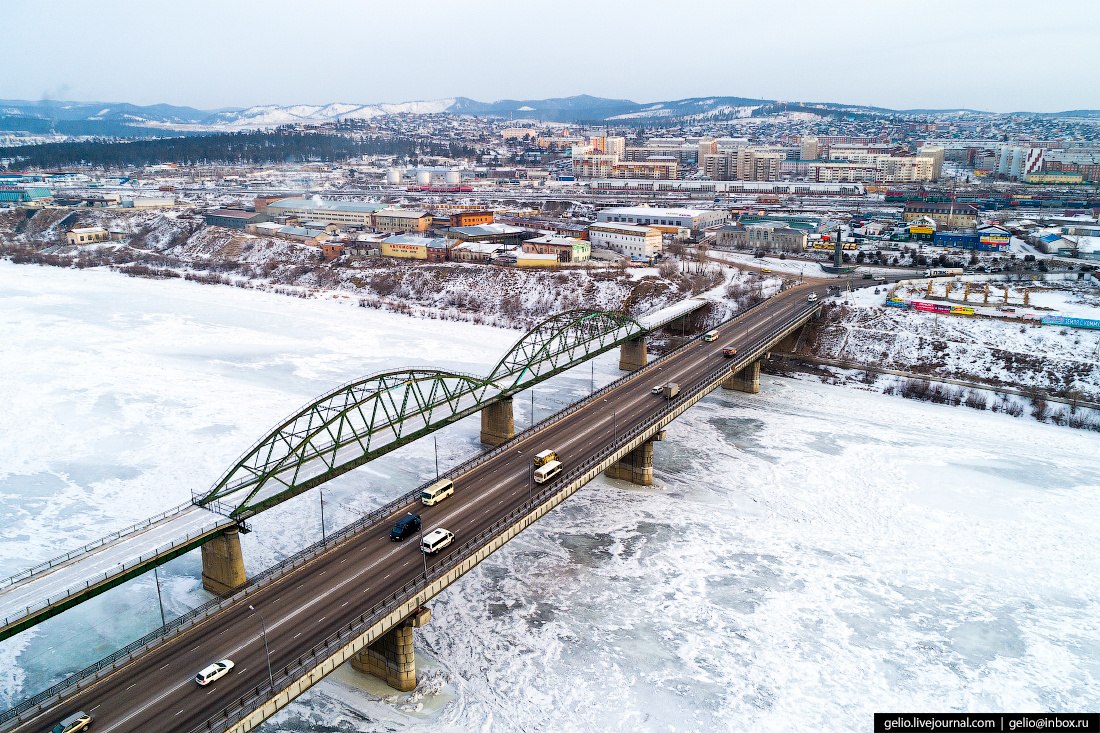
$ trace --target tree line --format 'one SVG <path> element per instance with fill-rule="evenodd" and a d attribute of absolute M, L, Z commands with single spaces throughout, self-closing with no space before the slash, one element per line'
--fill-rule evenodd
<path fill-rule="evenodd" d="M 477 151 L 463 144 L 440 142 L 423 136 L 395 137 L 376 136 L 352 137 L 314 132 L 278 129 L 271 131 L 254 131 L 156 139 L 66 142 L 7 147 L 0 147 L 0 161 L 6 161 L 5 169 L 54 169 L 76 165 L 107 168 L 174 163 L 185 165 L 217 165 L 279 163 L 334 162 L 364 155 L 392 155 L 413 158 L 421 156 L 474 157 Z"/>

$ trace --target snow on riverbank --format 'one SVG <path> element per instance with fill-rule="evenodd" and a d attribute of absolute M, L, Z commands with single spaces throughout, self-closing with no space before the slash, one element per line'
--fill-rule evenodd
<path fill-rule="evenodd" d="M 766 377 L 760 396 L 716 392 L 670 426 L 668 441 L 656 445 L 656 487 L 645 489 L 599 478 L 432 602 L 434 621 L 417 633 L 422 685 L 412 694 L 393 693 L 344 669 L 302 697 L 262 729 L 273 732 L 344 728 L 365 731 L 496 730 L 791 730 L 865 731 L 872 712 L 886 710 L 1092 709 L 1100 698 L 1100 535 L 1092 520 L 1100 506 L 1097 434 L 807 382 Z M 0 418 L 6 440 L 0 472 L 0 562 L 9 571 L 185 499 L 191 488 L 207 486 L 253 440 L 305 401 L 352 376 L 417 363 L 484 373 L 519 335 L 513 331 L 412 319 L 333 303 L 181 282 L 131 279 L 112 273 L 0 265 L 0 315 L 10 326 L 0 352 L 12 406 Z M 0 646 L 0 702 L 23 696 L 151 629 L 158 616 L 151 580 L 143 577 Z M 325 486 L 325 514 L 333 528 L 432 475 L 432 441 L 420 441 Z M 258 517 L 243 549 L 253 571 L 318 538 L 317 498 L 312 492 Z M 202 601 L 197 556 L 171 562 L 162 572 L 170 615 Z M 535 411 L 541 416 L 588 392 L 590 375 L 584 367 L 536 388 Z M 451 465 L 478 450 L 476 417 L 439 433 L 440 465 Z M 596 387 L 618 375 L 613 353 L 596 361 Z M 515 399 L 517 427 L 530 421 L 528 395 Z"/>

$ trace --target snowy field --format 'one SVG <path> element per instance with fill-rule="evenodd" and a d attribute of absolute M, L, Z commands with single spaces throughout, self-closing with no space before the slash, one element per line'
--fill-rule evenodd
<path fill-rule="evenodd" d="M 434 601 L 432 623 L 417 634 L 421 687 L 403 695 L 344 668 L 263 727 L 267 731 L 662 730 L 867 730 L 876 710 L 1091 710 L 1100 705 L 1100 533 L 1093 520 L 1100 508 L 1100 439 L 1093 433 L 796 380 L 766 378 L 760 396 L 717 392 L 672 425 L 655 458 L 657 485 L 644 489 L 600 478 Z M 484 373 L 518 336 L 517 332 L 407 318 L 346 305 L 174 281 L 132 279 L 111 273 L 0 265 L 0 316 L 9 327 L 0 348 L 9 405 L 0 418 L 6 441 L 0 471 L 0 568 L 9 573 L 186 499 L 191 489 L 207 487 L 240 452 L 278 420 L 336 383 L 383 368 L 422 363 Z M 0 704 L 21 698 L 152 628 L 160 620 L 151 578 L 141 578 L 0 645 Z M 432 441 L 421 441 L 325 486 L 327 525 L 338 526 L 433 474 Z M 317 496 L 314 491 L 258 517 L 243 546 L 251 572 L 318 538 Z M 161 569 L 169 616 L 203 601 L 196 552 Z M 536 388 L 535 411 L 541 416 L 588 391 L 593 373 L 583 368 Z M 476 417 L 439 433 L 440 463 L 449 466 L 476 451 Z M 614 353 L 596 361 L 596 387 L 617 376 Z M 529 396 L 515 401 L 517 428 L 529 423 Z"/>

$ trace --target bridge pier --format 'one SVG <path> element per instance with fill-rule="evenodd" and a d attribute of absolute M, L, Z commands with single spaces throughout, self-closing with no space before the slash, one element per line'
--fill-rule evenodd
<path fill-rule="evenodd" d="M 662 430 L 644 443 L 633 450 L 614 464 L 606 469 L 605 474 L 608 478 L 627 481 L 637 485 L 646 486 L 653 485 L 653 442 L 664 439 L 665 432 Z"/>
<path fill-rule="evenodd" d="M 480 440 L 483 444 L 491 446 L 498 446 L 512 439 L 515 435 L 515 431 L 513 411 L 513 401 L 510 396 L 502 400 L 491 404 L 481 410 L 481 425 Z"/>
<path fill-rule="evenodd" d="M 393 688 L 400 691 L 410 691 L 417 687 L 413 635 L 413 628 L 424 626 L 430 621 L 431 611 L 426 607 L 420 607 L 415 613 L 358 653 L 353 656 L 351 661 L 352 667 L 358 671 L 377 677 Z"/>
<path fill-rule="evenodd" d="M 722 388 L 744 392 L 751 394 L 757 394 L 760 390 L 760 360 L 756 360 L 742 368 L 742 369 L 728 378 L 721 384 Z"/>
<path fill-rule="evenodd" d="M 645 337 L 642 337 L 624 342 L 620 347 L 620 355 L 619 366 L 620 370 L 629 371 L 634 371 L 643 367 L 647 364 L 647 349 Z"/>
<path fill-rule="evenodd" d="M 202 567 L 202 584 L 205 589 L 220 596 L 227 596 L 245 585 L 247 581 L 240 541 L 238 527 L 228 527 L 223 533 L 212 538 L 201 547 Z"/>

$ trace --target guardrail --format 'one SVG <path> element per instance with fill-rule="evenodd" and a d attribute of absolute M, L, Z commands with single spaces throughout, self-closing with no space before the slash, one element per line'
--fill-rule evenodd
<path fill-rule="evenodd" d="M 246 587 L 225 598 L 215 598 L 193 609 L 45 690 L 23 700 L 0 714 L 0 725 L 41 711 L 72 693 L 106 676 L 135 658 L 256 592 L 346 541 L 365 528 L 413 503 L 423 490 L 438 479 L 432 478 L 422 484 L 289 557 L 254 576 Z M 460 475 L 513 448 L 515 444 L 544 430 L 641 374 L 653 371 L 681 351 L 677 349 L 650 362 L 640 369 L 625 375 L 518 434 L 511 440 L 489 451 L 474 457 L 442 475 L 449 477 Z M 559 490 L 553 487 L 563 485 L 605 458 L 647 428 L 642 426 L 614 441 L 613 445 L 542 489 L 518 510 L 540 505 Z M 731 365 L 727 363 L 681 392 L 677 398 L 666 402 L 654 420 L 659 421 L 693 397 L 701 384 L 708 384 L 719 376 L 731 373 Z M 359 617 L 365 619 L 383 615 L 382 607 L 393 602 L 401 590 Z M 739 320 L 768 301 L 760 301 L 717 325 L 722 326 Z M 757 341 L 766 344 L 782 329 L 773 329 Z M 503 520 L 499 521 L 460 547 L 468 546 Z M 256 688 L 256 696 L 264 689 L 273 695 L 286 685 L 271 692 L 269 684 Z M 817 308 L 819 304 L 800 312 L 798 319 Z M 195 730 L 225 730 L 218 727 L 200 727 Z M 688 343 L 701 340 L 700 335 Z M 461 553 L 450 553 L 449 559 Z"/>
<path fill-rule="evenodd" d="M 707 391 L 733 371 L 730 365 L 726 364 L 713 370 L 684 390 L 648 420 L 618 438 L 598 453 L 566 472 L 552 484 L 540 486 L 530 498 L 450 553 L 447 557 L 428 566 L 425 575 L 407 583 L 345 626 L 330 634 L 292 662 L 276 670 L 273 681 L 256 686 L 252 692 L 192 729 L 189 733 L 220 733 L 239 722 L 322 663 L 341 648 L 360 636 L 394 610 L 415 597 L 512 527 L 520 520 L 568 489 L 571 483 L 581 478 L 664 419 L 698 400 L 700 392 Z M 759 339 L 749 353 L 761 353 L 767 350 L 770 342 L 790 327 L 781 327 L 770 331 Z M 808 308 L 798 318 L 804 317 L 815 308 Z"/>
<path fill-rule="evenodd" d="M 154 548 L 151 552 L 145 553 L 115 566 L 113 570 L 85 579 L 83 583 L 67 587 L 64 592 L 49 596 L 23 608 L 22 613 L 4 617 L 2 628 L 6 628 L 13 624 L 74 595 L 78 595 L 99 584 L 170 552 L 174 549 L 188 544 L 194 540 L 222 529 L 228 523 L 217 523 L 189 533 L 184 538 L 178 538 Z"/>
<path fill-rule="evenodd" d="M 0 589 L 9 586 L 35 575 L 44 572 L 77 556 L 127 535 L 142 529 L 193 506 L 193 502 L 187 502 L 174 508 L 165 511 L 110 534 L 104 537 L 22 571 L 0 581 Z"/>

